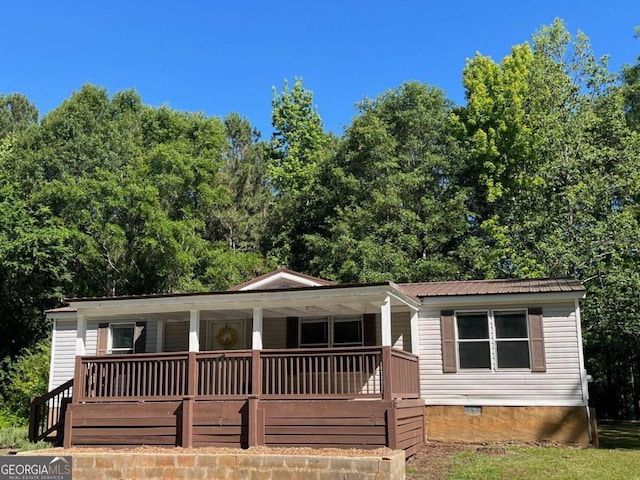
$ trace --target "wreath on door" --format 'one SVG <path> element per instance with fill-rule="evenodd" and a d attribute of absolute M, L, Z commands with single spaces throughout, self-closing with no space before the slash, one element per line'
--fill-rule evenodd
<path fill-rule="evenodd" d="M 228 325 L 226 325 L 220 329 L 216 335 L 217 344 L 226 349 L 232 347 L 237 343 L 238 339 L 238 331 L 234 328 Z"/>

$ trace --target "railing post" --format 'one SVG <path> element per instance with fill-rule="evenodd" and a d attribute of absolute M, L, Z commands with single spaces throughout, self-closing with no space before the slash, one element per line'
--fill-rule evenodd
<path fill-rule="evenodd" d="M 388 447 L 393 450 L 398 449 L 397 432 L 398 428 L 397 413 L 397 406 L 395 401 L 387 403 L 387 419 Z"/>
<path fill-rule="evenodd" d="M 63 448 L 70 448 L 72 445 L 72 433 L 73 411 L 73 406 L 69 405 L 67 410 L 65 414 L 64 428 L 63 443 Z"/>
<path fill-rule="evenodd" d="M 194 398 L 197 394 L 198 374 L 197 369 L 197 365 L 196 352 L 188 352 L 188 369 L 187 382 L 188 380 L 187 389 L 187 395 L 194 396 Z"/>
<path fill-rule="evenodd" d="M 264 411 L 259 408 L 260 400 L 257 395 L 250 395 L 248 401 L 248 447 L 259 446 L 264 445 Z"/>
<path fill-rule="evenodd" d="M 30 401 L 29 429 L 29 441 L 35 443 L 38 433 L 39 417 L 38 412 L 40 407 L 36 403 L 36 398 L 31 396 Z"/>
<path fill-rule="evenodd" d="M 182 399 L 182 407 L 180 440 L 180 446 L 187 448 L 191 448 L 193 445 L 193 422 L 195 401 L 193 396 L 190 395 Z"/>
<path fill-rule="evenodd" d="M 88 372 L 85 373 L 84 370 L 81 356 L 76 356 L 75 358 L 74 375 L 75 379 L 73 384 L 74 386 L 72 396 L 72 403 L 77 404 L 82 396 L 83 393 L 86 389 L 86 385 L 87 379 L 86 377 Z"/>
<path fill-rule="evenodd" d="M 259 397 L 262 392 L 262 363 L 261 359 L 260 350 L 252 350 L 251 375 L 251 388 L 249 393 Z"/>
<path fill-rule="evenodd" d="M 382 349 L 382 363 L 383 385 L 383 399 L 389 406 L 393 399 L 392 382 L 391 373 L 392 369 L 392 365 L 391 347 L 385 345 Z"/>

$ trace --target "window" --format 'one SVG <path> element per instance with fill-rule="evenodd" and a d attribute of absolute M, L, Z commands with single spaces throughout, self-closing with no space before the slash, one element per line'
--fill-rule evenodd
<path fill-rule="evenodd" d="M 491 368 L 489 329 L 486 313 L 459 313 L 457 316 L 459 362 L 460 368 Z"/>
<path fill-rule="evenodd" d="M 458 366 L 462 369 L 510 369 L 514 368 L 529 369 L 530 365 L 528 323 L 526 310 L 514 310 L 496 311 L 491 310 L 478 312 L 456 312 Z"/>
<path fill-rule="evenodd" d="M 494 320 L 496 332 L 496 342 L 497 364 L 497 368 L 530 368 L 529 348 L 529 344 L 527 322 L 527 317 L 525 312 L 494 312 Z"/>
<path fill-rule="evenodd" d="M 110 324 L 110 346 L 109 351 L 114 354 L 123 353 L 134 353 L 134 348 L 135 324 L 131 323 L 121 324 Z"/>
<path fill-rule="evenodd" d="M 363 346 L 362 322 L 360 318 L 335 318 L 333 324 L 333 346 Z"/>
<path fill-rule="evenodd" d="M 320 347 L 336 347 L 359 346 L 363 346 L 363 334 L 362 319 L 359 317 L 324 317 L 318 318 L 300 319 L 300 329 L 299 346 L 315 348 Z"/>

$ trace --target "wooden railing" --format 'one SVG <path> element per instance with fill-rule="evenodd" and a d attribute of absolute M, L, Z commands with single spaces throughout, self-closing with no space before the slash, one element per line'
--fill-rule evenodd
<path fill-rule="evenodd" d="M 348 347 L 350 348 L 195 352 L 125 355 L 112 355 L 100 357 L 76 357 L 76 386 L 73 399 L 74 403 L 147 400 L 151 401 L 174 400 L 189 396 L 199 399 L 237 399 L 257 396 L 265 399 L 286 398 L 382 398 L 389 401 L 395 398 L 419 398 L 419 377 L 417 356 L 387 347 Z"/>
<path fill-rule="evenodd" d="M 381 397 L 382 390 L 381 348 L 344 348 L 342 349 L 330 349 L 271 350 L 260 352 L 262 372 L 262 397 L 294 398 L 299 397 Z"/>
<path fill-rule="evenodd" d="M 420 398 L 420 382 L 419 361 L 417 356 L 400 350 L 390 349 L 390 360 L 387 373 L 391 381 L 391 390 L 393 398 L 414 399 Z"/>
<path fill-rule="evenodd" d="M 117 400 L 121 399 L 134 400 L 152 398 L 157 400 L 170 399 L 183 396 L 188 394 L 187 382 L 189 377 L 188 355 L 181 353 L 165 353 L 161 354 L 114 355 L 95 357 L 76 357 L 76 369 L 77 387 L 74 393 L 74 402 L 101 401 Z"/>
<path fill-rule="evenodd" d="M 54 440 L 57 442 L 61 441 L 66 407 L 71 401 L 71 396 L 74 380 L 71 379 L 41 397 L 32 398 L 30 402 L 29 435 L 29 441 L 34 442 L 42 440 Z"/>
<path fill-rule="evenodd" d="M 226 351 L 224 352 L 205 352 L 196 354 L 197 380 L 196 396 L 204 398 L 239 397 L 245 397 L 251 393 L 252 351 Z"/>

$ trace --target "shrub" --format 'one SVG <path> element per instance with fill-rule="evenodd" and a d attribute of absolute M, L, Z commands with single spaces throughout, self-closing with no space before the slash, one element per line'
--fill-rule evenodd
<path fill-rule="evenodd" d="M 28 439 L 28 427 L 6 427 L 4 428 L 0 428 L 0 449 L 32 450 L 52 447 L 49 443 L 41 441 L 34 444 L 30 443 Z"/>
<path fill-rule="evenodd" d="M 32 349 L 25 349 L 11 365 L 5 380 L 6 384 L 4 395 L 4 405 L 0 414 L 0 424 L 23 425 L 27 423 L 29 416 L 29 403 L 31 397 L 42 395 L 47 392 L 48 384 L 50 349 L 50 342 L 46 340 L 39 343 Z"/>

